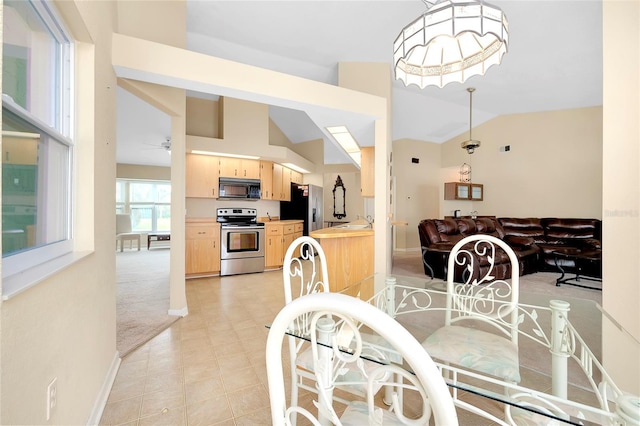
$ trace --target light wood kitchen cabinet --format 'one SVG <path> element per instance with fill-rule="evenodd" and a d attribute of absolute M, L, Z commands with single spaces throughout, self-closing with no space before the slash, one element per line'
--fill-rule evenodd
<path fill-rule="evenodd" d="M 282 267 L 285 255 L 287 250 L 291 244 L 298 236 L 302 236 L 303 230 L 303 225 L 301 221 L 280 221 L 272 223 L 265 223 L 266 244 L 265 255 L 265 269 L 272 269 Z M 295 255 L 300 256 L 299 253 Z"/>
<path fill-rule="evenodd" d="M 283 243 L 282 258 L 282 262 L 284 262 L 284 257 L 288 248 L 295 239 L 295 223 L 290 223 L 283 226 Z"/>
<path fill-rule="evenodd" d="M 303 174 L 297 171 L 291 169 L 290 171 L 291 179 L 291 183 L 302 184 L 303 182 Z"/>
<path fill-rule="evenodd" d="M 280 164 L 274 163 L 273 166 L 273 200 L 287 201 L 291 201 L 291 170 L 288 168 Z"/>
<path fill-rule="evenodd" d="M 260 179 L 260 161 L 256 160 L 227 157 L 220 157 L 220 177 L 232 177 L 252 179 Z"/>
<path fill-rule="evenodd" d="M 364 197 L 374 197 L 375 185 L 374 187 L 375 151 L 375 147 L 363 147 L 361 150 L 361 195 Z"/>
<path fill-rule="evenodd" d="M 272 198 L 274 200 L 282 200 L 283 196 L 282 190 L 283 172 L 283 166 L 277 163 L 273 163 L 272 172 L 273 191 Z"/>
<path fill-rule="evenodd" d="M 303 223 L 298 223 L 294 224 L 294 231 L 293 238 L 290 244 L 298 238 L 303 236 L 303 231 L 304 227 Z M 295 254 L 294 253 L 295 257 L 300 257 L 301 255 L 299 246 Z"/>
<path fill-rule="evenodd" d="M 273 162 L 269 161 L 260 161 L 260 169 L 261 191 L 261 199 L 269 200 L 273 199 Z"/>
<path fill-rule="evenodd" d="M 277 268 L 283 265 L 283 248 L 282 250 L 283 242 L 283 225 L 266 223 L 265 226 L 266 241 L 265 248 L 265 268 L 268 269 Z"/>
<path fill-rule="evenodd" d="M 282 201 L 290 201 L 291 199 L 291 169 L 288 168 L 283 166 L 282 183 L 282 192 L 283 194 Z"/>
<path fill-rule="evenodd" d="M 220 225 L 214 221 L 210 220 L 201 220 L 186 223 L 185 230 L 185 272 L 187 277 L 205 276 L 215 274 L 220 272 Z"/>
<path fill-rule="evenodd" d="M 219 174 L 219 158 L 214 156 L 193 154 L 186 154 L 186 197 L 203 198 L 218 198 L 219 184 L 218 186 Z"/>

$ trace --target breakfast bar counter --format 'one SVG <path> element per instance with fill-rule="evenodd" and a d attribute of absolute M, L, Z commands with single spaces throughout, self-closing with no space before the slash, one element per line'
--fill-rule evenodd
<path fill-rule="evenodd" d="M 374 231 L 366 224 L 351 223 L 343 225 L 312 231 L 309 235 L 318 240 L 327 258 L 328 280 L 331 292 L 343 292 L 352 293 L 347 288 L 352 287 L 357 283 L 361 283 L 366 277 L 370 277 L 374 270 Z M 350 294 L 367 300 L 372 295 Z"/>

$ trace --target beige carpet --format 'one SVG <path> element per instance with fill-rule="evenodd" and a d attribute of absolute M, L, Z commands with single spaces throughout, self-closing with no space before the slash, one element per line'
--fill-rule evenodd
<path fill-rule="evenodd" d="M 602 302 L 602 292 L 598 290 L 592 290 L 564 284 L 559 287 L 555 285 L 556 280 L 560 275 L 560 273 L 550 272 L 542 272 L 538 273 L 525 275 L 520 278 L 520 290 L 527 295 L 553 296 L 561 299 L 565 298 L 589 300 L 601 304 Z M 420 253 L 416 251 L 408 252 L 396 252 L 394 256 L 393 263 L 392 273 L 398 275 L 414 276 L 421 278 L 430 278 L 424 272 Z M 589 282 L 585 285 L 595 286 L 599 286 L 601 283 Z M 523 303 L 533 303 L 528 300 Z M 435 278 L 434 282 L 441 281 Z"/>
<path fill-rule="evenodd" d="M 132 250 L 126 250 L 122 252 L 117 252 L 116 259 L 117 283 L 117 349 L 121 357 L 123 357 L 161 332 L 180 317 L 168 315 L 169 305 L 169 258 L 170 250 L 166 248 L 157 248 L 146 251 L 143 247 L 142 251 Z"/>

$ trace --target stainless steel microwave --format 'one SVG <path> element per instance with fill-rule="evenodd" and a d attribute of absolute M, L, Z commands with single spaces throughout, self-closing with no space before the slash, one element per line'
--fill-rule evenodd
<path fill-rule="evenodd" d="M 261 195 L 260 179 L 221 178 L 219 180 L 219 199 L 226 200 L 224 199 L 235 200 L 259 200 Z"/>

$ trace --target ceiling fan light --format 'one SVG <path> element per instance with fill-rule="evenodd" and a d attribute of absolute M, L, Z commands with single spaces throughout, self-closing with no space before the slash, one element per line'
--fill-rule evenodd
<path fill-rule="evenodd" d="M 468 140 L 461 143 L 461 148 L 466 149 L 469 154 L 473 153 L 475 149 L 480 147 L 481 143 L 479 140 Z"/>
<path fill-rule="evenodd" d="M 500 63 L 508 47 L 508 22 L 502 10 L 481 0 L 440 0 L 429 8 L 425 13 L 409 24 L 402 30 L 394 42 L 394 63 L 396 79 L 402 80 L 406 86 L 414 84 L 421 88 L 431 85 L 442 87 L 451 82 L 463 82 L 474 75 L 483 75 L 489 67 Z"/>

